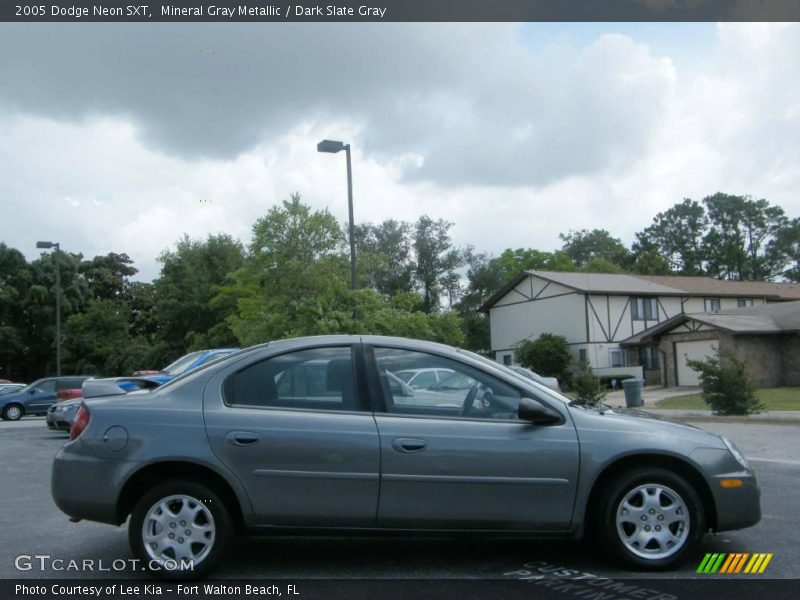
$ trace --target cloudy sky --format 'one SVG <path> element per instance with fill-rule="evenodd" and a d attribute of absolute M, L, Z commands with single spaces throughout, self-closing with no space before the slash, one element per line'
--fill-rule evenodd
<path fill-rule="evenodd" d="M 698 199 L 718 191 L 763 197 L 800 217 L 800 25 L 796 24 L 133 24 L 2 24 L 0 37 L 0 240 L 35 258 L 36 239 L 57 239 L 65 250 L 91 255 L 127 251 L 147 281 L 158 273 L 157 255 L 185 233 L 196 238 L 223 231 L 248 242 L 252 222 L 295 190 L 315 208 L 327 207 L 343 222 L 347 214 L 344 155 L 317 154 L 316 142 L 324 138 L 342 139 L 352 144 L 356 220 L 415 219 L 422 213 L 452 221 L 454 242 L 497 254 L 507 247 L 558 248 L 558 233 L 581 228 L 606 228 L 627 243 L 659 213 L 685 197 Z"/>

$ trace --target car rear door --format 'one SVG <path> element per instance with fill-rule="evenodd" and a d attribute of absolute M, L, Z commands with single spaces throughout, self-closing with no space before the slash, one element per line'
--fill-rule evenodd
<path fill-rule="evenodd" d="M 215 375 L 205 388 L 204 411 L 209 442 L 215 455 L 237 476 L 247 489 L 258 524 L 301 526 L 364 526 L 374 524 L 377 510 L 379 479 L 379 444 L 376 424 L 358 381 L 361 359 L 360 344 L 305 347 L 235 365 Z"/>
<path fill-rule="evenodd" d="M 516 412 L 521 395 L 519 390 L 482 370 L 445 357 L 397 348 L 377 347 L 367 355 L 372 374 L 371 381 L 385 401 L 375 412 L 381 443 L 381 486 L 377 525 L 386 527 L 421 528 L 563 531 L 570 527 L 578 480 L 579 446 L 576 431 L 565 409 L 563 423 L 550 426 L 536 426 L 518 419 Z M 460 379 L 469 378 L 475 382 L 475 396 L 470 402 L 465 393 L 434 393 L 391 386 L 388 374 L 395 368 L 417 368 L 442 367 L 452 369 Z M 394 397 L 393 393 L 414 394 L 415 398 Z"/>

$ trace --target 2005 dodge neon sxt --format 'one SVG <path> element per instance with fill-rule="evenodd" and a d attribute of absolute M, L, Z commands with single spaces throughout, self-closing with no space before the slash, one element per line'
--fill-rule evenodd
<path fill-rule="evenodd" d="M 760 520 L 760 493 L 754 474 L 739 451 L 727 439 L 693 427 L 657 420 L 642 412 L 585 406 L 471 352 L 427 342 L 370 336 L 328 336 L 277 341 L 243 350 L 200 368 L 154 390 L 85 401 L 75 418 L 71 438 L 55 456 L 51 487 L 56 504 L 70 517 L 121 525 L 127 518 L 131 551 L 147 565 L 167 565 L 159 576 L 179 578 L 204 576 L 223 559 L 239 528 L 262 533 L 308 528 L 334 534 L 338 530 L 482 532 L 517 532 L 526 536 L 577 537 L 596 530 L 609 553 L 631 568 L 660 569 L 678 564 L 707 530 L 723 531 L 751 526 Z M 448 375 L 428 388 L 410 387 L 396 372 L 436 368 Z"/>

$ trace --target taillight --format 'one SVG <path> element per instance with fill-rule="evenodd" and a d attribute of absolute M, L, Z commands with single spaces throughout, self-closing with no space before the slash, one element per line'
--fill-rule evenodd
<path fill-rule="evenodd" d="M 89 409 L 85 404 L 81 404 L 76 414 L 70 430 L 69 439 L 73 440 L 80 436 L 89 424 L 91 415 Z"/>

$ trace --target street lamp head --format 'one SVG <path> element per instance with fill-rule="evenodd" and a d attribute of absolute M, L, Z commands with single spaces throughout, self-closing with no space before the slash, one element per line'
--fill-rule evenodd
<path fill-rule="evenodd" d="M 56 244 L 52 242 L 46 241 L 38 241 L 36 244 L 36 248 L 41 249 L 48 249 L 54 247 Z"/>
<path fill-rule="evenodd" d="M 318 143 L 317 148 L 318 152 L 333 153 L 337 153 L 345 148 L 345 144 L 340 141 L 329 140 L 325 139 Z"/>

